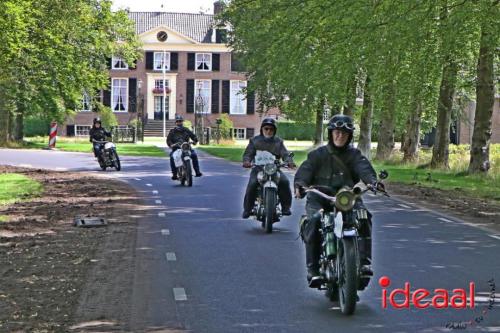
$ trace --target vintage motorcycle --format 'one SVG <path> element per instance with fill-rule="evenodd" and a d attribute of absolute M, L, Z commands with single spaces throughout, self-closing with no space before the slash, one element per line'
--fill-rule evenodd
<path fill-rule="evenodd" d="M 177 171 L 178 179 L 183 186 L 186 185 L 190 187 L 193 185 L 193 169 L 192 165 L 191 156 L 192 150 L 190 142 L 184 142 L 182 143 L 178 143 L 173 145 L 173 147 L 179 147 L 179 149 L 175 150 L 172 154 Z"/>
<path fill-rule="evenodd" d="M 361 223 L 366 222 L 368 217 L 365 209 L 354 209 L 356 200 L 369 190 L 374 193 L 381 192 L 388 197 L 387 192 L 378 189 L 370 185 L 364 190 L 356 186 L 352 189 L 346 187 L 341 189 L 333 196 L 328 195 L 323 186 L 314 186 L 304 190 L 308 193 L 314 193 L 331 202 L 331 209 L 319 211 L 321 224 L 320 230 L 321 240 L 320 273 L 322 280 L 319 290 L 326 290 L 326 296 L 333 302 L 339 302 L 341 312 L 346 315 L 350 315 L 354 313 L 358 299 L 357 290 L 364 290 L 370 281 L 371 275 L 364 274 L 361 269 L 360 251 L 359 244 L 362 240 L 359 234 Z M 387 171 L 382 171 L 378 178 L 385 179 L 388 175 Z"/>
<path fill-rule="evenodd" d="M 117 153 L 115 144 L 113 142 L 93 140 L 92 142 L 100 145 L 98 160 L 98 162 L 102 170 L 105 171 L 109 167 L 114 167 L 117 171 L 121 171 L 121 163 L 119 157 Z"/>
<path fill-rule="evenodd" d="M 253 165 L 253 167 L 260 169 L 257 175 L 258 185 L 258 193 L 254 208 L 252 213 L 261 224 L 266 233 L 272 233 L 273 229 L 273 223 L 280 221 L 281 213 L 281 209 L 278 194 L 278 185 L 281 174 L 280 168 L 288 166 L 288 163 L 280 163 L 272 153 L 265 151 L 257 151 Z M 295 154 L 290 153 L 289 158 L 291 159 Z"/>

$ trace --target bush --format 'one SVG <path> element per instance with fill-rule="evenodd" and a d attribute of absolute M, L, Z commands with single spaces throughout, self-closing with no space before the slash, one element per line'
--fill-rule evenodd
<path fill-rule="evenodd" d="M 222 114 L 220 118 L 222 122 L 219 126 L 220 134 L 221 139 L 228 140 L 232 140 L 231 133 L 231 129 L 234 127 L 232 122 L 228 114 Z"/>
<path fill-rule="evenodd" d="M 100 111 L 100 117 L 102 122 L 102 126 L 108 129 L 119 124 L 118 123 L 116 116 L 109 107 L 103 107 Z"/>
<path fill-rule="evenodd" d="M 49 133 L 50 127 L 50 120 L 42 118 L 35 118 L 29 117 L 24 119 L 24 136 L 27 137 L 38 136 L 42 136 L 46 137 Z"/>
<path fill-rule="evenodd" d="M 277 125 L 278 127 L 277 135 L 281 138 L 285 140 L 310 140 L 310 141 L 314 140 L 315 132 L 315 124 L 311 123 L 312 124 L 304 124 L 291 121 L 279 121 Z"/>

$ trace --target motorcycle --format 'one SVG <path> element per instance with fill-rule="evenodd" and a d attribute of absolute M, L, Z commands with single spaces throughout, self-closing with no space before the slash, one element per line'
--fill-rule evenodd
<path fill-rule="evenodd" d="M 281 209 L 278 194 L 278 185 L 281 174 L 280 168 L 288 166 L 288 163 L 280 163 L 273 154 L 266 151 L 257 151 L 253 165 L 253 166 L 260 169 L 257 174 L 258 188 L 258 193 L 254 208 L 252 213 L 261 224 L 266 233 L 272 233 L 273 229 L 273 223 L 280 221 L 281 213 Z M 290 153 L 289 157 L 292 158 L 294 154 Z"/>
<path fill-rule="evenodd" d="M 190 187 L 193 185 L 193 169 L 191 160 L 191 156 L 192 150 L 190 142 L 184 142 L 182 143 L 174 144 L 172 148 L 179 147 L 179 149 L 175 150 L 172 154 L 177 171 L 178 179 L 182 186 L 186 185 Z"/>
<path fill-rule="evenodd" d="M 351 315 L 355 312 L 356 303 L 359 299 L 356 291 L 365 289 L 369 282 L 372 274 L 363 274 L 361 265 L 359 244 L 362 240 L 359 234 L 362 221 L 366 221 L 368 217 L 365 209 L 354 209 L 355 201 L 369 190 L 375 193 L 380 192 L 389 197 L 386 191 L 369 186 L 364 190 L 356 186 L 352 189 L 346 187 L 341 189 L 333 196 L 327 195 L 321 186 L 314 186 L 304 190 L 308 193 L 314 193 L 328 200 L 332 205 L 331 210 L 320 210 L 321 222 L 320 233 L 321 237 L 320 274 L 322 282 L 318 290 L 326 290 L 326 296 L 333 302 L 339 302 L 341 312 L 346 315 Z M 389 175 L 383 170 L 378 177 L 384 180 Z"/>
<path fill-rule="evenodd" d="M 98 162 L 102 170 L 105 171 L 109 167 L 114 167 L 117 171 L 121 171 L 121 163 L 119 157 L 117 153 L 115 144 L 113 142 L 93 140 L 93 143 L 96 143 L 100 145 L 99 154 L 97 157 L 98 158 Z"/>

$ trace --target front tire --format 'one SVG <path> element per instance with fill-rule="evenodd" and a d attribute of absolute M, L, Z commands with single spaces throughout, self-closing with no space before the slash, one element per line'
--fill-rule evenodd
<path fill-rule="evenodd" d="M 275 219 L 276 211 L 276 200 L 277 196 L 276 193 L 276 189 L 272 188 L 266 188 L 265 191 L 265 211 L 264 228 L 267 234 L 268 233 L 272 233 L 273 229 L 272 225 Z"/>
<path fill-rule="evenodd" d="M 113 151 L 113 163 L 115 167 L 116 171 L 120 171 L 121 169 L 121 163 L 117 153 L 115 152 L 117 151 Z"/>
<path fill-rule="evenodd" d="M 356 260 L 355 243 L 353 238 L 343 238 L 341 242 L 339 242 L 340 247 L 338 253 L 337 259 L 339 264 L 338 298 L 341 312 L 345 315 L 352 315 L 355 311 L 357 295 L 357 280 L 358 280 L 356 268 Z"/>
<path fill-rule="evenodd" d="M 193 183 L 193 179 L 192 170 L 191 162 L 189 161 L 187 161 L 186 163 L 185 161 L 186 178 L 187 182 L 187 186 L 192 187 Z"/>

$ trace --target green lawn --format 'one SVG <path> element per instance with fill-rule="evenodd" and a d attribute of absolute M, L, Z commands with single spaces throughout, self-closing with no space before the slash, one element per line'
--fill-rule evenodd
<path fill-rule="evenodd" d="M 23 199 L 28 199 L 34 197 L 38 195 L 43 191 L 43 187 L 39 182 L 35 181 L 30 178 L 20 174 L 12 173 L 4 173 L 0 175 L 0 187 L 3 191 L 0 191 L 0 205 L 4 205 L 10 203 Z M 0 216 L 0 220 L 6 218 Z"/>
<path fill-rule="evenodd" d="M 127 156 L 139 156 L 162 157 L 166 156 L 165 152 L 162 149 L 151 144 L 116 143 L 118 155 Z M 92 146 L 88 139 L 59 139 L 56 144 L 56 148 L 64 151 L 92 153 Z M 21 148 L 26 148 L 41 149 L 47 147 L 47 140 L 39 138 L 28 138 L 25 143 Z"/>
<path fill-rule="evenodd" d="M 417 168 L 416 165 L 409 165 L 394 163 L 384 163 L 374 162 L 373 165 L 377 172 L 383 169 L 387 170 L 389 174 L 388 182 L 396 182 L 408 184 L 415 184 L 453 191 L 459 191 L 475 197 L 492 198 L 490 199 L 500 200 L 500 177 L 496 176 L 496 169 L 492 169 L 492 175 L 487 177 L 479 176 L 469 176 L 462 172 L 463 167 L 458 165 L 459 161 L 464 159 L 462 151 L 457 151 L 456 155 L 450 155 L 450 165 L 458 164 L 455 170 L 447 171 L 424 169 Z M 243 146 L 220 145 L 220 146 L 213 145 L 211 146 L 201 146 L 200 149 L 210 154 L 237 162 L 241 162 L 241 158 L 244 150 Z M 307 149 L 295 147 L 289 150 L 294 151 L 296 164 L 299 165 L 307 158 Z"/>

